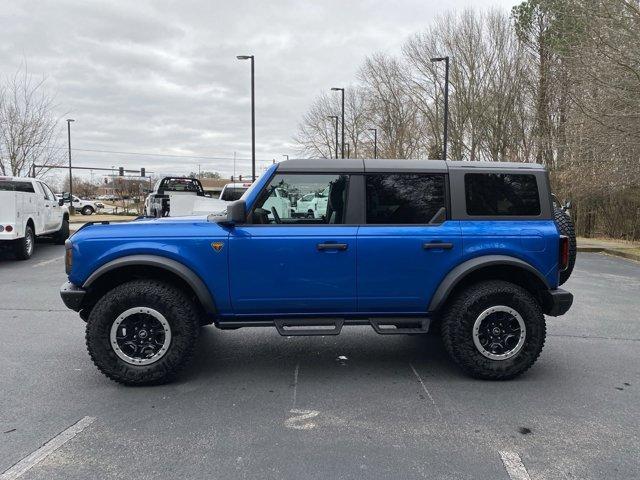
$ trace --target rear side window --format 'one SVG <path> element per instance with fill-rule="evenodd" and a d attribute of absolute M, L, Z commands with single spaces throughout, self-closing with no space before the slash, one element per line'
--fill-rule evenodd
<path fill-rule="evenodd" d="M 445 196 L 445 176 L 440 174 L 371 174 L 366 176 L 366 223 L 371 224 L 432 224 L 441 223 L 446 219 Z"/>
<path fill-rule="evenodd" d="M 31 182 L 19 181 L 12 181 L 0 180 L 0 191 L 14 191 L 30 193 L 35 193 L 33 186 Z"/>
<path fill-rule="evenodd" d="M 483 216 L 533 216 L 541 214 L 539 195 L 536 177 L 530 174 L 468 173 L 465 177 L 465 186 L 466 208 L 468 215 Z"/>

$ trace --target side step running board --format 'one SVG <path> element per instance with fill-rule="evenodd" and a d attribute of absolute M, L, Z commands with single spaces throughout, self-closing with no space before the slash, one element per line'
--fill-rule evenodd
<path fill-rule="evenodd" d="M 376 333 L 384 335 L 403 334 L 421 334 L 428 333 L 431 321 L 429 318 L 399 318 L 395 319 L 391 318 L 371 318 L 369 320 Z"/>
<path fill-rule="evenodd" d="M 344 323 L 344 319 L 277 319 L 273 321 L 279 334 L 283 336 L 301 336 L 324 335 L 337 335 L 340 333 Z"/>

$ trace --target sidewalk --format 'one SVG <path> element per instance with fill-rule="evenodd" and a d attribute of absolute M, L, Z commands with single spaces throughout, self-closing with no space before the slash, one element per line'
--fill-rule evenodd
<path fill-rule="evenodd" d="M 619 240 L 607 239 L 587 238 L 577 237 L 577 250 L 580 252 L 595 252 L 604 253 L 629 259 L 640 261 L 640 242 L 632 242 Z"/>

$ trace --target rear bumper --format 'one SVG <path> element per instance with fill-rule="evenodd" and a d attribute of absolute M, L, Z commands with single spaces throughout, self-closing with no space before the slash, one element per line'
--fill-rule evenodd
<path fill-rule="evenodd" d="M 551 316 L 559 316 L 564 314 L 571 308 L 573 301 L 573 295 L 565 290 L 558 288 L 559 289 L 548 290 L 545 299 L 545 314 Z"/>
<path fill-rule="evenodd" d="M 86 293 L 86 291 L 70 282 L 65 282 L 60 288 L 60 295 L 66 307 L 72 310 L 76 311 L 80 311 L 82 304 L 83 299 Z"/>

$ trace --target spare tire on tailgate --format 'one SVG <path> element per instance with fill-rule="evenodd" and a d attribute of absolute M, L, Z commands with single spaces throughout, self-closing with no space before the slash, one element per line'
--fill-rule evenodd
<path fill-rule="evenodd" d="M 561 285 L 565 283 L 569 279 L 575 264 L 576 254 L 577 250 L 575 229 L 574 224 L 570 216 L 565 211 L 560 208 L 554 208 L 554 219 L 559 231 L 561 235 L 567 236 L 569 239 L 569 260 L 567 269 L 560 272 L 559 283 Z"/>

